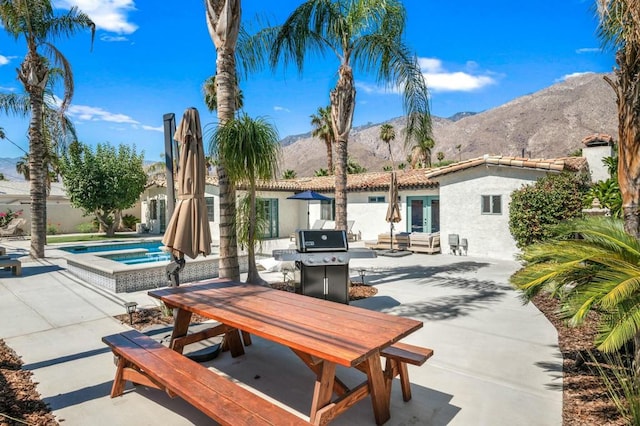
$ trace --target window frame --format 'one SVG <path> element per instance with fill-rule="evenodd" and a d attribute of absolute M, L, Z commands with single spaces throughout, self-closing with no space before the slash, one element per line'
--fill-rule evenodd
<path fill-rule="evenodd" d="M 481 197 L 481 215 L 503 215 L 502 202 L 502 195 L 496 194 L 482 194 Z M 485 209 L 485 206 L 488 206 L 488 209 Z"/>

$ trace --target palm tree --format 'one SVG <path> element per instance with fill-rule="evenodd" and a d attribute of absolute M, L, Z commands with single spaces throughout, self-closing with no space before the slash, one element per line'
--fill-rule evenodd
<path fill-rule="evenodd" d="M 428 136 L 423 138 L 418 138 L 411 152 L 411 167 L 414 168 L 420 167 L 425 168 L 431 167 L 432 163 L 431 158 L 432 149 L 435 147 L 435 142 L 432 137 Z"/>
<path fill-rule="evenodd" d="M 637 376 L 640 368 L 640 358 L 636 338 L 640 330 L 640 240 L 626 233 L 622 221 L 608 218 L 593 218 L 569 222 L 559 228 L 559 235 L 557 239 L 528 246 L 520 257 L 526 262 L 525 267 L 511 277 L 511 283 L 523 292 L 524 299 L 530 300 L 541 291 L 549 291 L 553 295 L 560 297 L 562 312 L 572 325 L 580 325 L 591 311 L 596 310 L 603 313 L 596 342 L 600 351 L 615 352 L 628 342 L 636 341 L 635 365 Z"/>
<path fill-rule="evenodd" d="M 46 239 L 46 198 L 47 194 L 46 181 L 47 171 L 44 164 L 47 148 L 46 140 L 43 134 L 43 107 L 45 91 L 50 73 L 49 61 L 62 69 L 64 92 L 59 109 L 61 113 L 65 112 L 72 99 L 74 90 L 72 70 L 70 64 L 52 42 L 62 37 L 67 37 L 87 28 L 91 30 L 91 45 L 95 34 L 95 25 L 87 15 L 79 11 L 77 7 L 72 7 L 66 14 L 55 15 L 50 0 L 1 0 L 0 5 L 0 21 L 7 32 L 16 39 L 23 38 L 27 47 L 27 52 L 18 70 L 18 77 L 29 97 L 31 116 L 29 126 L 29 154 L 31 211 L 31 233 L 30 256 L 34 258 L 43 258 Z"/>
<path fill-rule="evenodd" d="M 285 66 L 293 62 L 302 73 L 306 53 L 315 54 L 333 53 L 338 62 L 337 83 L 330 93 L 331 119 L 336 149 L 335 176 L 336 229 L 347 229 L 347 174 L 348 142 L 356 101 L 354 67 L 363 73 L 372 72 L 379 82 L 403 88 L 403 106 L 408 117 L 406 137 L 408 141 L 420 127 L 427 134 L 431 128 L 428 92 L 416 58 L 403 41 L 406 17 L 406 12 L 401 2 L 397 0 L 307 0 L 295 9 L 281 26 L 265 28 L 242 44 L 240 59 L 245 60 L 245 69 L 256 69 L 267 51 L 270 66 L 275 69 L 281 60 Z"/>
<path fill-rule="evenodd" d="M 285 179 L 293 179 L 297 177 L 297 173 L 294 170 L 290 169 L 286 169 L 282 174 L 282 178 Z"/>
<path fill-rule="evenodd" d="M 238 108 L 236 104 L 237 94 L 237 84 L 235 54 L 241 19 L 241 0 L 205 0 L 207 25 L 216 49 L 216 96 L 218 120 L 221 126 L 233 119 Z M 218 176 L 220 196 L 220 218 L 219 222 L 220 244 L 219 277 L 240 280 L 240 272 L 238 260 L 237 239 L 235 223 L 236 217 L 236 190 L 230 180 L 225 167 L 220 164 L 216 169 Z M 220 155 L 219 161 L 224 164 L 224 154 Z"/>
<path fill-rule="evenodd" d="M 640 0 L 598 0 L 597 4 L 600 18 L 599 34 L 604 42 L 616 49 L 616 62 L 618 66 L 614 71 L 615 81 L 605 76 L 605 79 L 613 89 L 617 98 L 618 126 L 618 180 L 622 197 L 622 206 L 625 230 L 636 238 L 640 237 L 640 159 L 637 154 L 640 149 L 640 97 L 637 92 L 640 85 L 640 18 Z"/>
<path fill-rule="evenodd" d="M 64 154 L 69 143 L 77 140 L 77 135 L 73 122 L 62 112 L 58 108 L 54 94 L 56 83 L 63 79 L 63 71 L 59 68 L 50 68 L 42 105 L 42 126 L 41 133 L 46 147 L 43 159 L 43 165 L 45 172 L 45 181 L 48 195 L 51 188 L 51 183 L 59 181 L 60 171 L 60 155 Z M 26 117 L 29 113 L 30 97 L 28 93 L 21 94 L 9 93 L 0 93 L 0 111 L 22 117 Z M 16 171 L 24 176 L 25 180 L 31 180 L 29 171 L 30 157 L 26 151 L 24 156 L 16 163 Z M 6 138 L 3 132 L 2 138 Z"/>
<path fill-rule="evenodd" d="M 264 234 L 264 230 L 258 228 L 256 201 L 256 187 L 258 180 L 275 179 L 280 149 L 278 134 L 274 127 L 263 119 L 252 119 L 244 113 L 236 119 L 228 121 L 214 131 L 210 145 L 210 151 L 216 153 L 232 184 L 246 184 L 248 188 L 248 209 L 249 217 L 243 217 L 238 220 L 239 227 L 238 232 L 241 242 L 245 243 L 248 251 L 248 273 L 247 282 L 257 284 L 264 283 L 257 270 L 255 259 L 255 246 L 256 238 Z"/>
<path fill-rule="evenodd" d="M 394 127 L 390 123 L 386 123 L 381 125 L 380 130 L 380 139 L 384 141 L 388 146 L 391 161 L 392 171 L 395 169 L 391 145 L 391 141 L 395 140 L 396 135 Z"/>
<path fill-rule="evenodd" d="M 327 170 L 332 174 L 334 170 L 333 159 L 333 152 L 334 136 L 331 121 L 331 106 L 319 107 L 316 114 L 310 116 L 313 128 L 312 132 L 312 136 L 317 137 L 325 143 L 327 154 Z"/>

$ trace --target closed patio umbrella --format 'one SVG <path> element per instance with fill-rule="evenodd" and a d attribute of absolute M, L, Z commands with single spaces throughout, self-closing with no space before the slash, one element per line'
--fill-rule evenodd
<path fill-rule="evenodd" d="M 386 221 L 390 223 L 390 239 L 391 243 L 390 250 L 393 251 L 393 235 L 394 223 L 397 223 L 401 221 L 400 207 L 398 201 L 398 192 L 396 176 L 395 172 L 392 172 L 390 177 L 389 198 L 389 202 L 388 209 L 386 215 Z"/>
<path fill-rule="evenodd" d="M 201 126 L 198 111 L 194 108 L 187 108 L 176 130 L 174 138 L 179 144 L 180 153 L 176 184 L 177 188 L 177 200 L 175 208 L 162 240 L 163 244 L 170 250 L 173 260 L 167 267 L 167 276 L 171 287 L 179 285 L 179 273 L 183 268 L 185 263 L 184 256 L 188 256 L 193 259 L 202 254 L 206 256 L 211 253 L 211 236 L 207 213 L 207 208 L 204 198 L 206 170 Z"/>
<path fill-rule="evenodd" d="M 307 200 L 307 230 L 310 226 L 309 215 L 309 202 L 312 200 L 328 200 L 332 199 L 316 192 L 309 190 L 304 191 L 291 196 L 287 197 L 288 199 L 303 200 Z"/>

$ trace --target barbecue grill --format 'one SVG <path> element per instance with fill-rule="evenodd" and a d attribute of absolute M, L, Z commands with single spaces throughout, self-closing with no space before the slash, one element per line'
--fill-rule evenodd
<path fill-rule="evenodd" d="M 287 261 L 295 261 L 296 266 L 300 271 L 300 283 L 296 287 L 296 292 L 308 296 L 349 304 L 349 260 L 353 258 L 375 258 L 376 254 L 373 250 L 362 248 L 349 249 L 346 230 L 297 230 L 296 249 L 284 250 L 274 250 L 273 255 L 276 260 Z"/>

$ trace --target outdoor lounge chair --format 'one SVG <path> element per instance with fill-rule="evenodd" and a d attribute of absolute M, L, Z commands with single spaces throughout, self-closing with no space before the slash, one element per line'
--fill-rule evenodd
<path fill-rule="evenodd" d="M 353 232 L 353 228 L 355 221 L 353 220 L 348 220 L 347 223 L 347 235 L 348 241 L 352 242 L 353 241 L 359 241 L 361 237 L 361 236 L 360 232 L 356 233 Z"/>
<path fill-rule="evenodd" d="M 405 232 L 393 233 L 393 247 L 391 244 L 391 237 L 389 233 L 385 233 L 379 234 L 376 242 L 365 242 L 365 248 L 386 250 L 390 249 L 397 250 L 405 250 L 409 247 L 410 243 L 410 234 Z"/>
<path fill-rule="evenodd" d="M 431 254 L 440 253 L 441 250 L 440 245 L 440 232 L 432 233 L 414 232 L 410 234 L 410 239 L 409 250 L 415 253 L 424 253 Z"/>
<path fill-rule="evenodd" d="M 26 223 L 26 220 L 22 218 L 13 218 L 6 227 L 0 229 L 0 238 L 8 238 L 12 237 L 17 238 L 21 238 L 24 236 L 24 232 L 21 227 Z"/>
<path fill-rule="evenodd" d="M 323 229 L 323 227 L 327 221 L 325 220 L 316 220 L 312 226 L 311 229 Z M 297 236 L 297 232 L 295 232 L 290 234 L 290 241 L 295 241 Z"/>

